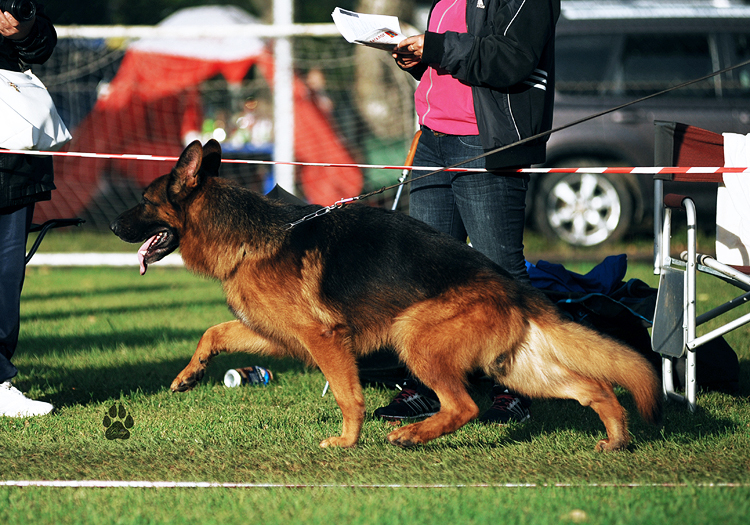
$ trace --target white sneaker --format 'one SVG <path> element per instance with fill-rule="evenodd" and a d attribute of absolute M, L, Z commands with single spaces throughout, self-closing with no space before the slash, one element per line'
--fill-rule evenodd
<path fill-rule="evenodd" d="M 53 410 L 53 405 L 45 402 L 33 400 L 28 398 L 13 386 L 10 381 L 6 381 L 0 384 L 0 416 L 15 417 L 29 417 L 43 415 L 47 414 Z"/>

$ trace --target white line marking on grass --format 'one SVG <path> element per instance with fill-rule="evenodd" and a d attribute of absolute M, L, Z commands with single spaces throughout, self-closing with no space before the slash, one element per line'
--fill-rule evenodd
<path fill-rule="evenodd" d="M 544 488 L 549 487 L 572 488 L 582 487 L 595 488 L 679 488 L 686 487 L 709 488 L 729 488 L 750 487 L 748 483 L 698 483 L 694 484 L 684 483 L 611 483 L 569 484 L 565 483 L 543 484 L 532 483 L 478 484 L 303 484 L 245 483 L 189 482 L 163 481 L 126 481 L 104 480 L 10 480 L 0 482 L 0 487 L 46 487 L 69 488 L 237 488 L 250 489 L 273 488 L 320 488 L 343 489 L 434 489 L 457 488 Z"/>

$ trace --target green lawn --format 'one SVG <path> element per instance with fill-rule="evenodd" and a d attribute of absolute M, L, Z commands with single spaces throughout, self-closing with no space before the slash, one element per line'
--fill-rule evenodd
<path fill-rule="evenodd" d="M 593 447 L 605 432 L 595 412 L 568 401 L 534 401 L 531 421 L 502 428 L 472 423 L 425 446 L 403 451 L 384 440 L 391 424 L 367 417 L 359 447 L 349 450 L 319 449 L 319 441 L 340 431 L 341 417 L 332 395 L 321 396 L 325 380 L 319 372 L 294 363 L 242 355 L 216 357 L 202 383 L 192 392 L 172 395 L 167 386 L 186 364 L 205 328 L 230 318 L 218 283 L 155 264 L 143 278 L 136 269 L 30 267 L 23 295 L 21 344 L 15 361 L 21 372 L 15 384 L 30 395 L 53 403 L 57 409 L 49 416 L 25 420 L 0 418 L 0 480 L 136 480 L 303 485 L 309 488 L 113 489 L 0 487 L 0 520 L 10 523 L 450 523 L 745 523 L 750 511 L 750 351 L 747 327 L 726 337 L 741 358 L 741 394 L 736 397 L 718 393 L 701 393 L 698 412 L 693 415 L 677 404 L 667 404 L 663 428 L 641 422 L 626 391 L 617 394 L 631 415 L 632 446 L 626 453 L 596 454 Z M 220 381 L 228 368 L 257 364 L 271 368 L 275 377 L 268 387 L 225 388 Z M 122 405 L 134 422 L 128 439 L 106 439 L 104 421 L 112 405 Z M 369 385 L 365 390 L 368 412 L 389 401 L 395 391 Z M 628 275 L 655 284 L 647 264 L 632 264 Z M 713 286 L 698 291 L 702 303 L 720 300 L 725 288 Z M 439 485 L 454 488 L 363 488 L 374 485 Z M 474 393 L 486 407 L 486 385 L 478 385 Z M 530 487 L 497 487 L 502 484 L 534 484 Z M 591 264 L 577 264 L 572 269 L 585 272 Z"/>

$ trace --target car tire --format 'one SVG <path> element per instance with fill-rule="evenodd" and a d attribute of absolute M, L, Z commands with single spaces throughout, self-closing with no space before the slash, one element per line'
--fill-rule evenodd
<path fill-rule="evenodd" d="M 615 175 L 592 172 L 577 172 L 575 173 L 556 173 L 544 175 L 538 183 L 534 203 L 534 224 L 537 230 L 550 241 L 562 240 L 567 243 L 576 246 L 592 246 L 621 239 L 631 226 L 633 209 L 632 197 L 626 184 Z"/>

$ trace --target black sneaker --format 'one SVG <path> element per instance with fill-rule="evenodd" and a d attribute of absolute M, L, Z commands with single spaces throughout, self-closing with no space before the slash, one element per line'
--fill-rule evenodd
<path fill-rule="evenodd" d="M 424 418 L 436 414 L 440 409 L 440 404 L 438 400 L 434 398 L 432 392 L 420 385 L 417 381 L 411 379 L 407 379 L 397 386 L 401 391 L 387 406 L 379 408 L 374 411 L 374 415 L 383 419 L 394 420 L 418 418 Z"/>
<path fill-rule="evenodd" d="M 493 405 L 477 420 L 486 423 L 506 424 L 512 422 L 520 422 L 530 419 L 530 413 L 529 408 L 530 402 L 524 398 L 518 396 L 503 388 L 493 387 L 492 393 L 493 399 Z"/>

